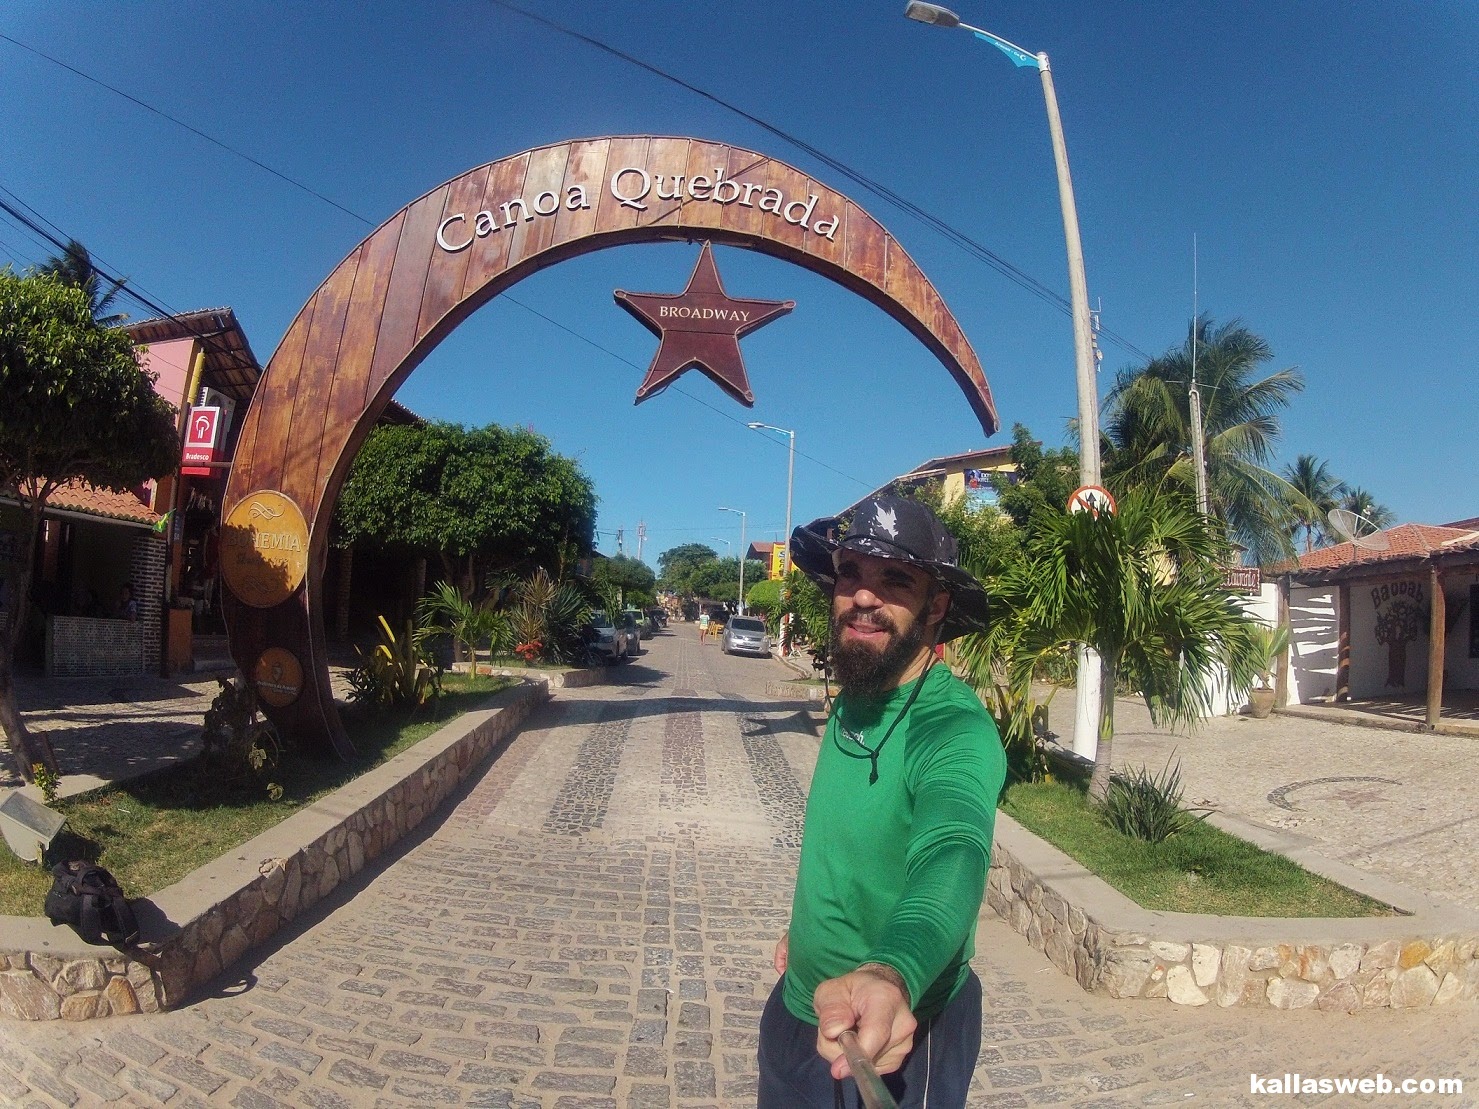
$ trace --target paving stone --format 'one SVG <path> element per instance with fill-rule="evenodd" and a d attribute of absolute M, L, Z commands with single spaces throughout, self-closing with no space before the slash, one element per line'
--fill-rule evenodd
<path fill-rule="evenodd" d="M 564 690 L 471 779 L 426 834 L 394 861 L 374 864 L 362 890 L 255 955 L 255 985 L 226 997 L 202 996 L 180 1011 L 88 1023 L 0 1024 L 0 1102 L 81 1106 L 112 1100 L 182 1109 L 226 1104 L 343 1107 L 460 1104 L 515 1109 L 637 1107 L 705 1109 L 753 1104 L 758 1018 L 773 980 L 769 953 L 788 915 L 799 825 L 816 733 L 784 731 L 796 710 L 770 711 L 751 668 L 705 650 L 681 630 L 658 639 L 644 658 L 656 680 L 624 667 L 611 686 Z M 1116 1001 L 1083 993 L 1005 925 L 983 917 L 974 964 L 984 986 L 983 1047 L 969 1105 L 1122 1107 L 1159 1104 L 1249 1105 L 1247 1074 L 1255 1073 L 1479 1073 L 1479 1041 L 1457 1010 L 1356 1013 L 1180 1010 L 1164 1001 Z M 1187 766 L 1225 758 L 1239 789 L 1287 755 L 1282 783 L 1310 775 L 1304 764 L 1349 759 L 1365 736 L 1315 750 L 1303 732 L 1278 755 L 1246 728 L 1223 745 L 1179 736 Z M 1465 855 L 1459 840 L 1409 867 L 1414 875 L 1454 869 Z M 1388 815 L 1368 808 L 1342 830 L 1353 848 Z M 1430 757 L 1415 742 L 1402 768 L 1401 778 Z M 1122 737 L 1129 753 L 1148 743 L 1135 726 Z"/>

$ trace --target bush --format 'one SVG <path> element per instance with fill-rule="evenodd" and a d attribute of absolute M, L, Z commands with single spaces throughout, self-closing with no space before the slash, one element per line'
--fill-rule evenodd
<path fill-rule="evenodd" d="M 383 616 L 377 616 L 383 639 L 368 654 L 356 647 L 362 663 L 348 675 L 353 701 L 391 708 L 406 705 L 421 707 L 441 695 L 441 672 L 426 651 L 427 629 L 416 630 L 408 621 L 403 638 L 398 640 Z"/>
<path fill-rule="evenodd" d="M 278 800 L 284 793 L 281 784 L 270 779 L 280 761 L 283 749 L 280 737 L 274 725 L 259 713 L 255 694 L 246 680 L 234 681 L 216 678 L 221 689 L 204 715 L 202 734 L 202 761 L 210 767 L 212 775 L 231 785 L 254 780 L 260 783 L 271 800 Z"/>
<path fill-rule="evenodd" d="M 1107 821 L 1122 834 L 1150 843 L 1160 843 L 1206 819 L 1212 810 L 1206 809 L 1186 810 L 1181 807 L 1182 789 L 1179 760 L 1173 768 L 1169 762 L 1160 775 L 1154 777 L 1143 767 L 1134 771 L 1113 773 L 1103 803 L 1103 812 Z"/>

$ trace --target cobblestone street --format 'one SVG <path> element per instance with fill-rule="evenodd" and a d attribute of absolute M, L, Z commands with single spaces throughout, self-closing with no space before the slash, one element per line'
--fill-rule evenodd
<path fill-rule="evenodd" d="M 770 950 L 786 923 L 806 788 L 817 746 L 816 717 L 796 704 L 766 700 L 766 683 L 787 675 L 778 662 L 724 657 L 689 625 L 674 624 L 604 686 L 557 691 L 554 699 L 415 836 L 176 1012 L 93 1022 L 0 1023 L 0 1105 L 464 1106 L 570 1109 L 741 1107 L 752 1104 L 758 1014 L 774 981 Z M 1470 1093 L 1400 1097 L 1403 1106 L 1479 1105 L 1479 1022 L 1472 1008 L 1339 1014 L 1179 1008 L 1165 1002 L 1128 1002 L 1085 994 L 1001 922 L 982 920 L 975 964 L 985 989 L 985 1038 L 970 1105 L 980 1107 L 1305 1104 L 1347 1105 L 1387 1099 L 1354 1095 L 1272 1097 L 1255 1089 L 1250 1076 L 1463 1078 Z"/>

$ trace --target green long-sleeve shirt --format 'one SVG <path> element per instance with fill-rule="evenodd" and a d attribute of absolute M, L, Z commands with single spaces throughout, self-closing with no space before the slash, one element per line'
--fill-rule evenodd
<path fill-rule="evenodd" d="M 783 996 L 788 1009 L 799 1019 L 816 1024 L 812 994 L 822 981 L 845 974 L 868 962 L 888 963 L 904 977 L 916 1016 L 926 1020 L 944 1007 L 965 982 L 988 865 L 996 805 L 1005 775 L 1005 758 L 995 724 L 975 694 L 941 664 L 918 680 L 925 684 L 901 719 L 913 682 L 872 703 L 840 698 L 824 735 L 809 793 L 789 937 L 789 955 Z M 874 766 L 867 749 L 876 748 L 895 719 L 900 720 L 877 756 L 877 782 L 868 782 Z"/>

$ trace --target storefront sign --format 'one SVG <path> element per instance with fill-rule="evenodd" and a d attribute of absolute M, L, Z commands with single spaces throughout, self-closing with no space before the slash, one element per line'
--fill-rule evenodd
<path fill-rule="evenodd" d="M 182 458 L 181 473 L 208 477 L 213 471 L 207 464 L 216 461 L 216 448 L 219 436 L 221 408 L 213 406 L 200 406 L 192 408 L 187 423 Z"/>
<path fill-rule="evenodd" d="M 281 708 L 293 703 L 301 693 L 303 681 L 303 669 L 297 656 L 284 648 L 270 647 L 262 653 L 254 670 L 253 681 L 258 697 L 268 705 Z"/>
<path fill-rule="evenodd" d="M 290 498 L 274 490 L 257 490 L 247 495 L 231 510 L 224 524 L 221 543 L 223 579 L 233 595 L 252 607 L 269 608 L 286 601 L 301 585 L 306 574 L 308 557 L 308 529 L 301 510 Z"/>

